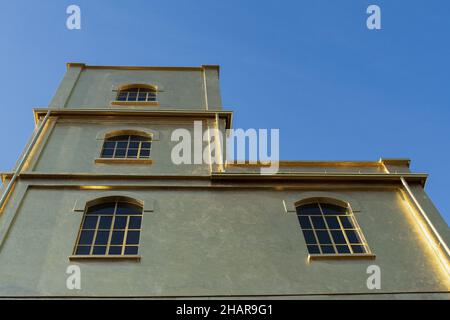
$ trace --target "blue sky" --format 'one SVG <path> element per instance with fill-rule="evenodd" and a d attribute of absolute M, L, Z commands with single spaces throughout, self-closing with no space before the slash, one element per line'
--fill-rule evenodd
<path fill-rule="evenodd" d="M 64 74 L 66 62 L 83 62 L 94 65 L 183 65 L 220 64 L 223 101 L 226 108 L 235 111 L 235 128 L 280 128 L 280 156 L 285 159 L 318 160 L 376 160 L 382 157 L 411 157 L 413 171 L 430 173 L 426 189 L 445 218 L 450 223 L 450 201 L 448 196 L 450 175 L 446 161 L 450 158 L 449 138 L 450 134 L 450 58 L 450 2 L 446 0 L 418 1 L 343 0 L 275 1 L 225 0 L 155 1 L 67 1 L 7 1 L 0 8 L 0 86 L 2 94 L 2 121 L 0 125 L 0 171 L 10 170 L 33 130 L 32 108 L 48 104 Z M 369 4 L 378 4 L 382 11 L 382 31 L 369 31 L 366 27 L 366 9 Z M 80 5 L 82 13 L 82 30 L 66 30 L 66 7 L 71 4 Z"/>

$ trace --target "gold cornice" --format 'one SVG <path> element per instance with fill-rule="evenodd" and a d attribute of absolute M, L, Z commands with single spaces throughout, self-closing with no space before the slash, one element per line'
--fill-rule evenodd
<path fill-rule="evenodd" d="M 215 118 L 217 114 L 221 118 L 226 118 L 226 130 L 232 127 L 232 111 L 212 110 L 208 111 L 192 109 L 156 109 L 158 110 L 150 109 L 140 109 L 118 108 L 111 109 L 101 108 L 95 108 L 83 109 L 79 108 L 75 109 L 59 108 L 34 108 L 33 110 L 35 121 L 35 123 L 38 123 L 40 117 L 44 117 L 48 110 L 51 110 L 53 116 L 103 116 L 107 117 L 114 116 L 142 116 L 173 117 L 179 117 L 181 116 L 185 117 L 204 118 Z"/>
<path fill-rule="evenodd" d="M 202 71 L 206 69 L 217 69 L 219 73 L 220 67 L 217 65 L 203 65 L 198 67 L 192 66 L 111 66 L 87 65 L 83 63 L 67 63 L 66 65 L 67 69 L 71 68 L 92 69 L 98 69 L 121 70 L 147 70 L 152 71 L 150 70 L 157 71 Z"/>
<path fill-rule="evenodd" d="M 424 184 L 428 176 L 427 174 L 419 173 L 396 174 L 368 173 L 339 173 L 307 172 L 281 173 L 273 175 L 263 175 L 256 173 L 213 173 L 210 175 L 197 176 L 191 175 L 153 175 L 131 174 L 112 174 L 80 173 L 50 173 L 26 172 L 19 175 L 20 179 L 109 179 L 113 180 L 122 179 L 130 180 L 134 179 L 139 180 L 153 180 L 157 179 L 178 180 L 210 180 L 214 181 L 229 180 L 252 180 L 259 181 L 263 180 L 274 181 L 298 180 L 311 181 L 331 181 L 362 182 L 366 181 L 375 182 L 392 182 L 401 183 L 401 177 L 410 182 Z M 9 178 L 14 173 L 5 173 L 4 177 Z"/>
<path fill-rule="evenodd" d="M 380 167 L 380 163 L 377 161 L 343 161 L 335 160 L 337 161 L 329 160 L 331 161 L 313 160 L 281 160 L 274 163 L 278 163 L 279 167 L 338 167 L 336 166 L 345 167 Z M 271 166 L 271 164 L 251 163 L 246 163 L 242 164 L 236 163 L 231 163 L 227 162 L 225 167 L 248 167 L 252 168 L 265 167 Z"/>
<path fill-rule="evenodd" d="M 392 181 L 400 183 L 402 177 L 408 181 L 419 183 L 423 186 L 427 179 L 428 175 L 423 173 L 407 173 L 401 174 L 379 173 L 335 173 L 313 172 L 285 172 L 272 175 L 262 175 L 258 173 L 213 173 L 211 176 L 212 180 L 325 180 L 348 181 L 360 182 L 363 181 Z"/>

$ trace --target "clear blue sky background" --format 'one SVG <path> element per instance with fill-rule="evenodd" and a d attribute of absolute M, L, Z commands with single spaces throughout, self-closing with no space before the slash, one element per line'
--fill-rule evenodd
<path fill-rule="evenodd" d="M 15 1 L 3 1 L 0 10 L 0 78 L 2 118 L 0 125 L 0 171 L 10 170 L 33 130 L 32 107 L 47 106 L 65 71 L 65 63 L 70 61 L 104 65 L 183 65 L 220 64 L 223 101 L 226 108 L 235 111 L 235 128 L 280 128 L 280 156 L 285 159 L 326 160 L 376 160 L 380 157 L 407 157 L 412 159 L 412 170 L 430 173 L 427 190 L 445 218 L 450 221 L 449 183 L 450 85 L 450 0 L 419 1 L 343 0 L 276 1 L 212 0 L 168 1 L 79 1 Z M 382 10 L 382 31 L 369 31 L 366 27 L 366 9 L 369 4 L 378 4 Z M 66 7 L 70 4 L 80 5 L 82 12 L 82 29 L 77 31 L 66 30 Z"/>

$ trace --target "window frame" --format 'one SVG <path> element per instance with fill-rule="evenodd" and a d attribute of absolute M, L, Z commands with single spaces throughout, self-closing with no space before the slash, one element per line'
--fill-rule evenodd
<path fill-rule="evenodd" d="M 302 200 L 295 203 L 297 222 L 303 237 L 308 254 L 308 261 L 312 260 L 345 259 L 375 259 L 376 255 L 372 251 L 353 212 L 352 207 L 348 202 L 330 198 L 311 198 Z M 312 215 L 307 214 L 303 215 L 309 218 L 310 228 L 303 228 L 300 221 L 300 215 L 297 210 L 298 208 L 310 204 L 317 204 L 321 213 L 319 216 L 323 217 L 326 228 L 324 229 L 314 227 L 311 217 Z M 346 210 L 345 216 L 348 216 L 352 224 L 352 228 L 347 228 L 343 226 L 339 218 L 337 220 L 339 224 L 339 229 L 329 227 L 328 223 L 325 217 L 336 217 L 341 215 L 326 215 L 323 213 L 322 204 L 328 204 L 341 207 Z M 334 253 L 323 253 L 321 247 L 321 243 L 317 236 L 316 230 L 322 231 L 326 231 L 331 241 L 330 246 L 333 246 Z M 349 253 L 339 253 L 336 245 L 336 242 L 332 234 L 332 230 L 339 230 L 345 238 L 345 244 L 350 251 Z M 354 230 L 360 239 L 360 243 L 356 244 L 357 245 L 364 246 L 366 252 L 362 253 L 354 253 L 351 246 L 356 245 L 347 238 L 346 230 Z M 305 230 L 307 231 L 311 230 L 314 234 L 316 245 L 319 249 L 319 253 L 310 253 L 308 246 L 311 246 L 307 242 L 305 234 Z M 339 246 L 344 244 L 337 244 Z"/>
<path fill-rule="evenodd" d="M 130 105 L 141 106 L 159 106 L 160 103 L 158 99 L 158 94 L 160 91 L 157 86 L 153 85 L 145 84 L 126 84 L 121 86 L 115 90 L 115 95 L 114 99 L 111 103 L 111 105 L 124 106 Z M 127 93 L 127 100 L 119 100 L 120 94 L 124 92 L 129 92 L 126 90 L 132 90 L 135 89 L 136 93 L 136 100 L 128 100 L 129 93 Z M 139 101 L 139 93 L 141 89 L 149 90 L 146 95 L 146 101 Z M 149 95 L 148 92 L 152 92 L 155 100 L 148 100 Z"/>
<path fill-rule="evenodd" d="M 135 164 L 152 164 L 153 162 L 151 155 L 152 155 L 152 148 L 154 144 L 153 134 L 146 132 L 134 130 L 121 130 L 110 132 L 105 134 L 101 141 L 99 156 L 95 159 L 95 163 L 112 164 L 110 163 Z M 127 143 L 125 150 L 125 157 L 114 157 L 117 149 L 125 149 L 123 148 L 118 148 L 117 145 L 118 142 L 126 142 L 124 141 L 109 141 L 115 143 L 114 148 L 105 148 L 105 143 L 111 138 L 117 137 L 120 136 L 128 136 Z M 131 142 L 138 142 L 139 144 L 137 149 L 137 153 L 136 157 L 128 157 L 129 146 Z M 148 150 L 149 154 L 148 157 L 141 157 L 142 143 L 150 143 L 150 148 L 144 148 L 144 150 Z M 103 154 L 104 149 L 113 149 L 113 155 L 110 157 L 104 157 Z M 132 141 L 130 137 L 135 136 L 146 138 L 148 140 L 142 140 Z"/>
<path fill-rule="evenodd" d="M 94 199 L 85 204 L 79 228 L 72 252 L 72 254 L 69 258 L 69 260 L 129 260 L 140 261 L 141 257 L 140 254 L 144 215 L 146 211 L 143 202 L 126 196 L 111 196 Z M 108 240 L 106 246 L 106 250 L 105 254 L 93 254 L 93 248 L 95 245 L 96 235 L 99 230 L 100 216 L 97 219 L 96 226 L 94 230 L 94 236 L 90 245 L 91 249 L 89 254 L 76 254 L 82 232 L 84 229 L 83 227 L 86 219 L 89 215 L 88 210 L 94 206 L 102 204 L 106 204 L 114 202 L 115 207 L 114 212 L 111 216 L 113 217 L 109 231 Z M 121 254 L 109 254 L 108 251 L 111 245 L 112 234 L 114 230 L 114 222 L 116 215 L 118 203 L 127 203 L 132 204 L 141 208 L 141 215 L 136 215 L 124 214 L 127 218 L 127 222 L 121 246 Z M 137 247 L 137 253 L 126 255 L 125 250 L 128 232 L 130 230 L 135 231 L 139 230 L 139 240 L 137 244 L 128 245 L 130 246 Z M 141 221 L 140 228 L 129 229 L 129 221 L 131 216 L 141 216 Z"/>

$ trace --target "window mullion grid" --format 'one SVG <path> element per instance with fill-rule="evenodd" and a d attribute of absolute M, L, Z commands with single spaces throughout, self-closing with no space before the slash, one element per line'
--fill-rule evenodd
<path fill-rule="evenodd" d="M 311 230 L 313 233 L 318 247 L 321 254 L 323 254 L 322 249 L 320 243 L 320 242 L 316 233 L 315 227 L 312 222 L 311 216 L 309 215 L 307 215 L 308 218 L 311 226 Z"/>
<path fill-rule="evenodd" d="M 339 218 L 337 219 L 340 226 L 341 230 L 343 234 L 348 247 L 352 255 L 353 253 L 354 255 L 353 249 L 349 240 L 346 234 L 345 230 L 346 230 L 343 226 L 341 222 L 340 216 L 336 216 Z"/>
<path fill-rule="evenodd" d="M 362 231 L 355 218 L 352 212 L 349 211 L 349 217 L 352 223 L 353 227 L 353 229 L 359 237 L 360 241 L 358 244 L 363 246 L 364 248 L 365 253 L 371 252 L 370 251 L 367 241 L 366 240 L 362 233 Z"/>
<path fill-rule="evenodd" d="M 116 158 L 116 153 L 117 149 L 118 141 L 115 141 L 114 143 L 113 156 L 111 157 Z"/>
<path fill-rule="evenodd" d="M 131 139 L 131 135 L 129 135 L 128 138 L 126 150 L 125 154 L 125 158 L 128 158 L 128 153 Z"/>
<path fill-rule="evenodd" d="M 111 217 L 111 224 L 109 228 L 109 233 L 107 243 L 106 251 L 105 255 L 109 255 L 109 251 L 111 243 L 112 236 L 114 228 L 115 220 L 115 214 L 117 206 L 117 202 L 116 200 L 114 211 Z"/>
<path fill-rule="evenodd" d="M 125 229 L 124 233 L 124 237 L 123 239 L 121 255 L 124 255 L 125 253 L 125 248 L 128 232 L 129 223 L 130 219 L 130 215 L 127 215 L 127 220 Z"/>
<path fill-rule="evenodd" d="M 326 227 L 326 229 L 330 238 L 331 242 L 335 252 L 335 254 L 338 254 L 338 251 L 335 243 L 331 233 L 330 227 L 329 227 L 327 222 L 321 205 L 318 203 L 322 216 L 323 219 Z"/>
<path fill-rule="evenodd" d="M 142 144 L 144 142 L 140 141 L 139 142 L 137 154 L 137 159 L 140 159 L 140 155 Z"/>
<path fill-rule="evenodd" d="M 93 252 L 96 239 L 99 227 L 100 221 L 100 215 L 97 215 L 96 227 L 95 227 L 93 239 L 91 244 L 90 253 L 89 255 L 93 255 Z"/>

